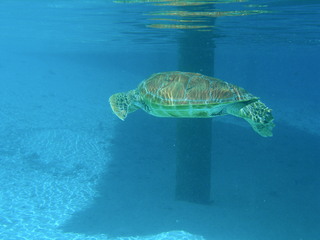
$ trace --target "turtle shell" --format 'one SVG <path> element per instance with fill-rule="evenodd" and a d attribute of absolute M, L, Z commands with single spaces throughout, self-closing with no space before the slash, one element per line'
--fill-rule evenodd
<path fill-rule="evenodd" d="M 175 71 L 171 72 L 163 72 L 154 74 L 139 85 L 137 90 L 141 98 L 147 105 L 170 106 L 192 106 L 193 108 L 198 106 L 218 105 L 252 100 L 254 99 L 259 99 L 242 88 L 231 84 L 230 84 L 219 79 L 207 76 L 198 73 L 182 72 Z"/>

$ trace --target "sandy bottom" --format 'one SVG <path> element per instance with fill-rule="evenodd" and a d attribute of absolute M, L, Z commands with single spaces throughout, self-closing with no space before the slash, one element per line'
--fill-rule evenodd
<path fill-rule="evenodd" d="M 6 80 L 0 82 L 0 159 L 1 163 L 0 178 L 0 238 L 8 240 L 23 239 L 33 240 L 54 239 L 144 239 L 187 240 L 220 239 L 318 239 L 320 235 L 320 195 L 318 190 L 320 186 L 318 153 L 320 131 L 318 121 L 320 117 L 315 115 L 301 119 L 295 110 L 274 108 L 277 124 L 273 138 L 262 138 L 254 133 L 244 122 L 225 117 L 214 120 L 212 199 L 212 205 L 201 205 L 174 200 L 175 164 L 175 119 L 161 119 L 146 115 L 141 111 L 131 115 L 125 122 L 116 119 L 108 107 L 107 98 L 122 86 L 110 83 L 119 79 L 142 79 L 130 73 L 114 69 L 106 69 L 70 58 L 46 57 L 42 55 L 26 56 L 5 54 L 0 57 L 1 78 Z"/>

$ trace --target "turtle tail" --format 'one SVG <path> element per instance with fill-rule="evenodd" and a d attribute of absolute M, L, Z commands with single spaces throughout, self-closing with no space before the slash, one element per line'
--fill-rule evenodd
<path fill-rule="evenodd" d="M 128 113 L 130 113 L 138 109 L 138 107 L 134 106 L 132 99 L 132 93 L 131 91 L 127 93 L 117 93 L 113 95 L 109 98 L 109 102 L 113 112 L 122 120 L 123 120 L 127 117 Z"/>
<path fill-rule="evenodd" d="M 272 110 L 268 108 L 268 107 L 259 100 L 247 105 L 239 110 L 239 117 L 241 117 L 245 119 L 252 127 L 254 131 L 255 131 L 260 135 L 264 137 L 270 137 L 274 134 L 272 134 L 272 129 L 273 129 L 275 125 L 273 122 L 274 119 L 271 113 Z"/>

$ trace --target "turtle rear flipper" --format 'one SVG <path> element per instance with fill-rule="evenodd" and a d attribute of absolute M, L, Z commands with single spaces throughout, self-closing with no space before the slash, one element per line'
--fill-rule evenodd
<path fill-rule="evenodd" d="M 134 100 L 134 90 L 133 90 L 126 93 L 117 93 L 111 96 L 109 99 L 110 104 L 113 111 L 121 120 L 124 120 L 127 116 L 128 114 L 137 110 L 139 108 L 135 105 Z"/>
<path fill-rule="evenodd" d="M 113 95 L 109 98 L 109 101 L 113 112 L 122 120 L 123 120 L 127 117 L 128 111 L 128 101 L 127 94 L 125 93 L 117 93 Z"/>

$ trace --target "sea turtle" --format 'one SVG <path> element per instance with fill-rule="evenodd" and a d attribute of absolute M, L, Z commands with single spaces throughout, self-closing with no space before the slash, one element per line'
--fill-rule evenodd
<path fill-rule="evenodd" d="M 272 130 L 274 126 L 273 117 L 269 108 L 259 100 L 259 98 L 249 93 L 244 89 L 215 78 L 196 73 L 186 72 L 172 71 L 170 72 L 162 72 L 154 74 L 139 84 L 138 88 L 125 93 L 117 93 L 111 96 L 109 100 L 112 110 L 120 119 L 124 120 L 127 116 L 127 114 L 135 111 L 140 108 L 152 115 L 159 117 L 194 118 L 207 118 L 229 114 L 245 119 L 257 133 L 264 137 L 268 137 L 272 136 Z"/>

